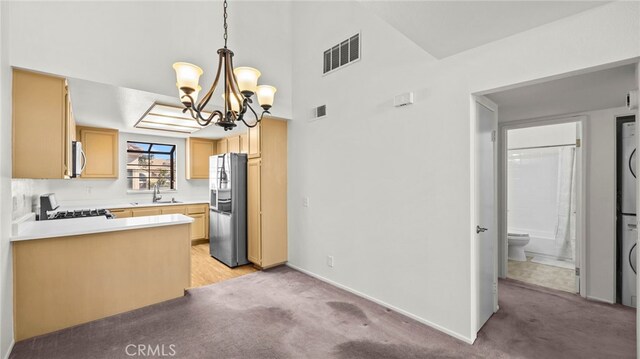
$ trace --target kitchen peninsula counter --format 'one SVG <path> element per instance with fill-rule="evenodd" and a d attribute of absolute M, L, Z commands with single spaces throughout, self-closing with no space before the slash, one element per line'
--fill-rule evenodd
<path fill-rule="evenodd" d="M 122 218 L 108 219 L 104 216 L 96 217 L 78 218 L 38 221 L 32 221 L 24 222 L 19 225 L 17 233 L 11 237 L 11 242 L 37 239 L 58 237 L 83 235 L 97 233 L 121 231 L 145 228 L 167 226 L 192 223 L 193 219 L 187 216 L 179 214 L 168 214 L 164 215 L 160 215 L 130 218 Z"/>
<path fill-rule="evenodd" d="M 14 289 L 14 318 L 15 340 L 22 340 L 183 296 L 185 289 L 191 286 L 191 253 L 190 226 L 193 219 L 180 213 L 152 216 L 115 219 L 100 217 L 38 221 L 22 223 L 12 238 Z"/>

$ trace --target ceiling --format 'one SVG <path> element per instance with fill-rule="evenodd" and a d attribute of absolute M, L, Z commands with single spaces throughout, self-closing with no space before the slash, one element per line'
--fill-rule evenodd
<path fill-rule="evenodd" d="M 635 64 L 621 66 L 525 86 L 485 95 L 498 105 L 498 115 L 501 122 L 597 110 L 625 106 L 625 96 L 628 91 L 637 88 L 635 77 Z"/>
<path fill-rule="evenodd" d="M 437 58 L 444 58 L 554 21 L 604 4 L 609 1 L 378 1 L 360 0 L 360 3 L 372 11 L 430 54 Z"/>
<path fill-rule="evenodd" d="M 173 97 L 84 80 L 69 78 L 68 82 L 71 95 L 74 115 L 79 125 L 112 128 L 125 132 L 147 134 L 172 137 L 188 137 L 221 138 L 234 134 L 238 134 L 246 131 L 246 127 L 241 124 L 233 130 L 225 132 L 223 128 L 213 125 L 193 133 L 189 134 L 156 130 L 133 128 L 135 124 L 155 102 L 169 105 L 182 106 L 177 97 Z M 206 107 L 211 110 L 217 107 Z"/>

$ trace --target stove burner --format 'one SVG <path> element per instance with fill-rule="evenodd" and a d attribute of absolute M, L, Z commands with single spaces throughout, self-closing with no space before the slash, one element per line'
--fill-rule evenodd
<path fill-rule="evenodd" d="M 104 216 L 108 219 L 116 218 L 109 210 L 105 209 L 83 209 L 79 210 L 60 211 L 53 213 L 49 214 L 49 219 L 57 219 L 78 218 L 93 217 Z"/>

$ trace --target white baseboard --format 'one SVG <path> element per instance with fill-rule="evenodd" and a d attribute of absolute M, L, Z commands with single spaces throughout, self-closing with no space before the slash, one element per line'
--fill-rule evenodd
<path fill-rule="evenodd" d="M 474 344 L 475 338 L 473 339 L 438 325 L 432 322 L 389 304 L 385 302 L 365 294 L 346 286 L 326 278 L 314 273 L 298 267 L 287 262 L 287 266 L 334 286 L 383 306 L 417 321 L 428 326 L 444 333 L 469 344 Z"/>
<path fill-rule="evenodd" d="M 607 300 L 608 299 L 603 299 L 598 297 L 586 295 L 586 299 L 595 301 L 602 302 L 609 304 L 616 304 L 615 301 Z"/>
<path fill-rule="evenodd" d="M 9 347 L 7 351 L 3 357 L 4 359 L 8 359 L 12 351 L 13 347 L 15 343 L 15 342 L 12 338 L 12 340 Z"/>

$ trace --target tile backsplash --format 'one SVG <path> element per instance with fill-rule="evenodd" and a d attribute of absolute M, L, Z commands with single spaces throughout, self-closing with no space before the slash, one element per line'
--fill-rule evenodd
<path fill-rule="evenodd" d="M 37 196 L 34 192 L 34 180 L 28 179 L 12 179 L 12 221 L 22 217 L 27 214 L 35 211 L 35 201 Z"/>

